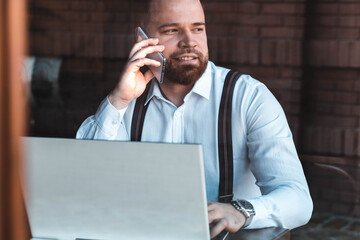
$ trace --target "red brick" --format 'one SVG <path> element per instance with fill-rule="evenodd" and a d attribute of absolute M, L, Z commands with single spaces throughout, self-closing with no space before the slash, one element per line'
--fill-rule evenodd
<path fill-rule="evenodd" d="M 325 45 L 327 44 L 327 42 L 318 40 L 311 40 L 313 41 L 309 41 L 308 46 L 309 44 L 308 54 L 309 52 L 309 64 L 313 66 L 320 66 L 324 65 L 324 62 L 326 62 L 328 57 L 328 52 Z"/>
<path fill-rule="evenodd" d="M 304 30 L 300 29 L 285 27 L 266 27 L 261 29 L 261 36 L 264 37 L 275 37 L 280 38 L 284 37 L 288 38 L 292 37 L 293 38 L 301 38 L 303 35 L 303 31 Z"/>
<path fill-rule="evenodd" d="M 212 61 L 217 62 L 218 60 L 218 51 L 219 53 L 218 39 L 217 37 L 213 37 L 209 36 L 208 39 L 208 46 L 209 50 L 210 58 Z"/>
<path fill-rule="evenodd" d="M 360 106 L 358 105 L 354 106 L 352 106 L 351 113 L 354 117 L 355 116 L 360 117 Z M 360 127 L 360 124 L 358 124 L 359 125 Z"/>
<path fill-rule="evenodd" d="M 358 16 L 340 16 L 339 19 L 339 24 L 338 24 L 339 26 L 348 27 L 359 27 L 360 25 L 360 17 Z"/>
<path fill-rule="evenodd" d="M 337 80 L 341 79 L 341 81 L 348 80 L 352 80 L 357 79 L 359 75 L 359 71 L 356 69 L 341 69 L 333 68 L 331 69 L 316 69 L 315 73 L 314 71 L 313 74 L 314 78 L 317 79 L 322 79 L 326 80 L 330 79 L 333 80 Z"/>
<path fill-rule="evenodd" d="M 352 208 L 353 207 L 349 204 L 347 204 L 336 202 L 337 203 L 333 203 L 332 208 L 332 212 L 333 212 L 337 214 L 346 215 L 351 214 Z"/>
<path fill-rule="evenodd" d="M 278 3 L 265 3 L 262 7 L 262 13 L 271 14 L 300 14 L 304 13 L 304 4 L 296 4 Z"/>
<path fill-rule="evenodd" d="M 49 8 L 55 10 L 64 10 L 69 9 L 69 2 L 65 1 L 47 0 L 40 0 L 42 1 L 36 0 L 38 1 L 32 1 L 30 2 L 30 6 L 31 8 L 35 7 L 39 7 L 41 9 L 45 8 Z"/>
<path fill-rule="evenodd" d="M 280 75 L 281 77 L 290 78 L 300 78 L 302 76 L 303 72 L 301 68 L 282 68 L 280 71 Z"/>
<path fill-rule="evenodd" d="M 349 192 L 341 191 L 340 194 L 340 201 L 344 203 L 355 203 L 356 201 L 356 196 L 357 196 L 355 192 Z"/>
<path fill-rule="evenodd" d="M 343 130 L 338 128 L 331 128 L 333 129 L 329 129 L 330 135 L 331 136 L 330 139 L 329 153 L 334 154 L 342 154 L 343 152 L 343 141 L 342 143 L 343 135 Z"/>
<path fill-rule="evenodd" d="M 74 0 L 76 1 L 71 1 L 70 6 L 71 9 L 76 10 L 84 10 L 88 11 L 93 10 L 102 10 L 103 8 L 103 3 L 100 1 L 84 1 Z"/>
<path fill-rule="evenodd" d="M 337 90 L 353 91 L 354 89 L 354 81 L 348 81 L 350 80 L 345 81 L 341 79 L 337 79 L 340 81 L 335 82 L 335 86 Z"/>
<path fill-rule="evenodd" d="M 296 66 L 300 65 L 302 60 L 302 56 L 301 52 L 302 46 L 301 41 L 281 40 L 263 40 L 261 46 L 261 63 L 268 65 L 274 64 L 287 65 Z"/>
<path fill-rule="evenodd" d="M 346 67 L 349 65 L 349 42 L 347 41 L 340 41 L 339 44 L 339 57 L 338 55 L 339 66 Z"/>
<path fill-rule="evenodd" d="M 258 37 L 259 35 L 259 27 L 257 26 L 245 26 L 239 25 L 241 26 L 237 26 L 236 32 L 238 35 L 239 36 L 254 37 Z"/>
<path fill-rule="evenodd" d="M 103 26 L 103 30 L 105 34 L 127 34 L 131 35 L 135 37 L 135 32 L 128 23 L 116 23 L 110 24 L 104 24 Z"/>
<path fill-rule="evenodd" d="M 311 5 L 309 5 L 309 13 L 314 14 L 337 14 L 339 10 L 339 5 L 335 3 L 307 3 Z"/>
<path fill-rule="evenodd" d="M 297 79 L 293 81 L 291 89 L 294 90 L 302 91 L 300 90 L 302 90 L 303 82 L 299 79 L 298 81 Z"/>
<path fill-rule="evenodd" d="M 335 105 L 334 108 L 334 114 L 338 115 L 347 116 L 352 115 L 352 106 L 350 105 Z"/>
<path fill-rule="evenodd" d="M 355 81 L 354 84 L 354 90 L 359 91 L 360 91 L 360 81 L 358 80 L 359 81 Z"/>
<path fill-rule="evenodd" d="M 358 100 L 358 93 L 348 92 L 336 92 L 335 95 L 335 102 L 340 103 L 352 104 L 356 104 Z"/>
<path fill-rule="evenodd" d="M 338 39 L 340 40 L 345 39 L 350 40 L 354 40 L 359 38 L 359 29 L 357 28 L 315 28 L 315 27 L 310 29 L 310 36 L 315 39 L 323 39 L 327 40 L 332 39 Z"/>
<path fill-rule="evenodd" d="M 318 114 L 323 114 L 328 115 L 332 113 L 332 109 L 333 109 L 332 105 L 328 103 L 323 103 L 319 101 L 315 101 L 315 102 L 312 107 L 313 107 L 315 113 Z"/>
<path fill-rule="evenodd" d="M 276 91 L 283 90 L 287 90 L 291 89 L 292 83 L 292 81 L 287 79 L 269 78 L 262 78 L 261 80 L 268 88 L 272 88 L 278 90 Z"/>
<path fill-rule="evenodd" d="M 347 128 L 356 128 L 358 126 L 358 122 L 356 117 L 336 117 L 335 120 L 335 126 L 339 126 Z"/>
<path fill-rule="evenodd" d="M 291 103 L 292 103 L 293 107 L 296 108 L 297 108 L 294 103 L 300 103 L 302 99 L 301 92 L 297 91 L 292 91 L 291 88 L 286 89 L 285 87 L 283 91 L 281 91 L 282 95 L 284 101 Z M 291 80 L 289 83 L 283 84 L 286 85 L 292 85 L 292 84 Z M 299 111 L 299 108 L 298 109 Z"/>
<path fill-rule="evenodd" d="M 235 13 L 216 13 L 212 14 L 206 18 L 208 23 L 216 23 L 220 24 L 229 23 L 235 23 L 239 22 L 241 18 L 242 17 Z"/>
<path fill-rule="evenodd" d="M 351 42 L 349 46 L 349 56 L 350 60 L 349 66 L 354 67 L 360 67 L 360 41 L 355 41 L 357 42 Z"/>
<path fill-rule="evenodd" d="M 314 17 L 312 22 L 311 22 L 313 26 L 320 27 L 322 26 L 323 27 L 335 26 L 335 27 L 339 25 L 339 18 L 338 16 L 321 15 Z"/>
<path fill-rule="evenodd" d="M 238 23 L 243 24 L 251 25 L 268 26 L 277 26 L 282 25 L 282 16 L 270 15 L 260 15 L 256 16 L 250 15 L 244 15 L 238 16 L 240 15 L 236 14 L 237 15 Z"/>
<path fill-rule="evenodd" d="M 131 2 L 129 1 L 104 1 L 103 4 L 104 10 L 107 11 L 119 12 L 120 11 L 125 12 L 130 11 L 130 6 Z"/>
<path fill-rule="evenodd" d="M 327 212 L 331 211 L 332 203 L 329 201 L 322 200 L 316 199 L 314 201 L 314 211 L 321 212 Z"/>
<path fill-rule="evenodd" d="M 354 156 L 355 154 L 355 144 L 354 146 L 355 141 L 355 137 L 356 137 L 353 130 L 351 129 L 347 129 L 345 130 L 344 141 L 344 152 L 345 156 Z"/>
<path fill-rule="evenodd" d="M 290 26 L 303 27 L 305 24 L 305 17 L 303 16 L 287 16 L 287 15 L 283 17 L 284 21 L 284 26 Z"/>
<path fill-rule="evenodd" d="M 31 38 L 30 41 L 30 54 L 33 55 L 38 55 L 53 56 L 53 46 L 52 46 L 54 38 L 49 34 L 41 33 L 33 33 Z"/>
<path fill-rule="evenodd" d="M 355 4 L 341 4 L 339 7 L 339 13 L 345 15 L 350 14 L 348 15 L 353 15 L 360 14 L 360 5 L 358 2 L 357 4 L 353 3 Z"/>
<path fill-rule="evenodd" d="M 257 64 L 259 61 L 259 42 L 258 40 L 248 39 L 238 39 L 236 42 L 236 47 L 231 51 L 236 54 L 236 61 L 237 63 L 246 64 Z"/>
<path fill-rule="evenodd" d="M 237 4 L 233 2 L 229 3 L 217 2 L 204 2 L 203 4 L 205 12 L 230 12 L 234 11 L 234 10 L 237 6 Z"/>
<path fill-rule="evenodd" d="M 84 33 L 85 34 L 73 34 L 72 37 L 72 43 L 74 51 L 74 55 L 76 56 L 87 57 L 103 57 L 103 38 L 101 35 Z"/>
<path fill-rule="evenodd" d="M 318 91 L 315 93 L 315 97 L 314 101 L 325 102 L 331 103 L 334 102 L 335 96 L 334 92 L 330 91 Z"/>
<path fill-rule="evenodd" d="M 248 66 L 246 67 L 242 66 L 242 71 L 253 76 L 253 77 L 257 79 L 270 78 L 274 78 L 279 76 L 279 68 L 269 67 L 259 65 L 256 65 L 252 66 Z"/>
<path fill-rule="evenodd" d="M 253 14 L 258 14 L 260 10 L 260 4 L 252 2 L 238 2 L 237 5 L 236 12 L 240 13 Z"/>

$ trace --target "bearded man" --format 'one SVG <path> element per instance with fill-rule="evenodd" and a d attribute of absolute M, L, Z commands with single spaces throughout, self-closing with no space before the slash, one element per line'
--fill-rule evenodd
<path fill-rule="evenodd" d="M 234 184 L 232 204 L 219 202 L 219 173 L 217 135 L 218 114 L 225 77 L 230 70 L 215 65 L 209 59 L 204 12 L 200 0 L 153 0 L 149 2 L 148 13 L 144 15 L 141 25 L 152 38 L 139 41 L 131 48 L 128 61 L 116 87 L 101 104 L 96 114 L 88 118 L 78 130 L 77 138 L 114 140 L 130 140 L 131 125 L 136 99 L 143 94 L 148 83 L 149 90 L 145 97 L 147 109 L 140 140 L 150 142 L 183 143 L 202 144 L 203 149 L 209 221 L 212 238 L 224 230 L 235 232 L 243 227 L 252 228 L 276 227 L 294 228 L 304 224 L 309 220 L 313 207 L 309 191 L 283 110 L 272 94 L 263 84 L 247 75 L 241 75 L 233 87 L 234 93 L 232 100 L 232 132 Z M 161 52 L 167 59 L 164 81 L 161 85 L 155 80 L 151 81 L 154 76 L 151 71 L 141 72 L 140 68 L 146 65 L 160 67 L 160 62 L 147 58 L 147 54 Z"/>

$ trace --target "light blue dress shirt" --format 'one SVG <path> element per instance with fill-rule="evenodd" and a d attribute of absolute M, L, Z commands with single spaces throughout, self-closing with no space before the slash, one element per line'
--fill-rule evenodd
<path fill-rule="evenodd" d="M 247 75 L 242 75 L 235 85 L 233 101 L 232 131 L 234 162 L 234 198 L 249 200 L 253 205 L 257 214 L 248 228 L 259 228 L 277 226 L 291 229 L 304 224 L 310 219 L 313 207 L 309 191 L 284 112 L 276 99 L 263 84 Z M 184 103 L 179 108 L 164 98 L 157 83 L 153 81 L 146 104 L 149 104 L 143 127 L 142 141 L 174 143 L 189 143 L 202 144 L 204 153 L 207 199 L 213 201 L 217 201 L 218 195 L 219 178 L 217 144 L 217 129 L 218 111 L 225 77 L 229 70 L 215 65 L 210 61 L 204 73 L 184 99 Z M 118 110 L 110 104 L 107 97 L 101 104 L 96 114 L 86 119 L 77 132 L 77 138 L 88 139 L 119 140 L 130 140 L 130 128 L 135 101 L 131 102 L 126 109 Z"/>

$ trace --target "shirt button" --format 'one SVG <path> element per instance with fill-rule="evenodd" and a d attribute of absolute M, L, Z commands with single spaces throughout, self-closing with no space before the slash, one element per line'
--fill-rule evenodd
<path fill-rule="evenodd" d="M 117 125 L 118 123 L 118 121 L 117 120 L 113 120 L 112 123 L 113 125 Z"/>

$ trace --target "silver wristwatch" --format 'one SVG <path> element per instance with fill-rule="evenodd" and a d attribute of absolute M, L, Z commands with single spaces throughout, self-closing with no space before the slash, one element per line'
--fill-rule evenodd
<path fill-rule="evenodd" d="M 242 213 L 243 213 L 246 218 L 244 225 L 242 228 L 249 226 L 252 221 L 252 220 L 255 215 L 255 211 L 251 203 L 245 200 L 234 200 L 230 202 L 235 208 L 236 209 Z"/>

